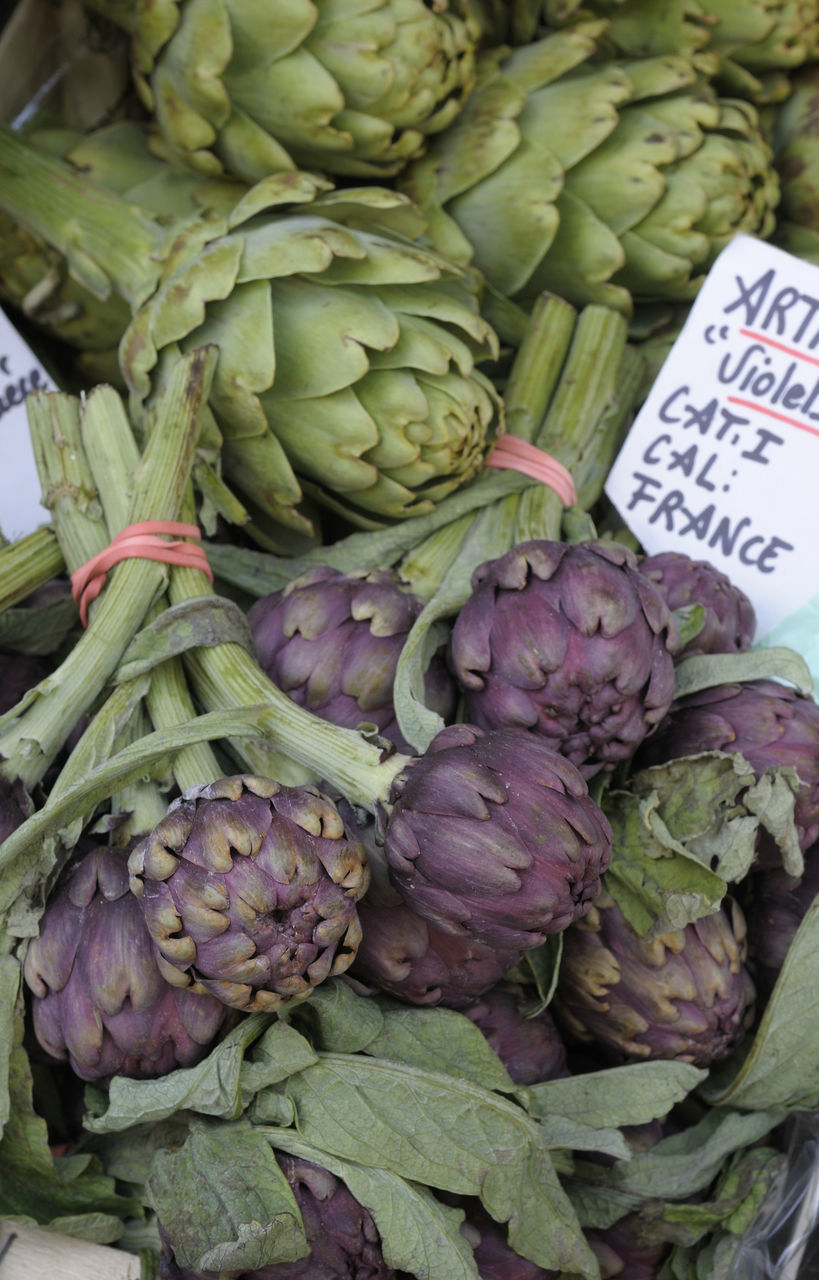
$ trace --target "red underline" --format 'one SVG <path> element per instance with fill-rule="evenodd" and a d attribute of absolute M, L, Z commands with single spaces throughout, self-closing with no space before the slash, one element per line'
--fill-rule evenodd
<path fill-rule="evenodd" d="M 802 360 L 813 364 L 819 366 L 819 359 L 805 354 L 799 350 L 772 339 L 764 335 L 748 329 L 741 329 L 740 333 L 744 336 L 751 338 L 757 341 L 771 346 L 779 350 Z"/>
<path fill-rule="evenodd" d="M 752 401 L 733 396 L 726 397 L 729 402 L 751 409 L 819 437 L 819 429 L 807 425 L 799 421 L 758 404 Z"/>

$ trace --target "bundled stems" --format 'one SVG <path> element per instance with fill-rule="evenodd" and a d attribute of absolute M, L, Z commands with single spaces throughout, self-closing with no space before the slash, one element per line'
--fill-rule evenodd
<path fill-rule="evenodd" d="M 8 781 L 18 777 L 29 789 L 41 779 L 80 717 L 91 708 L 117 667 L 123 653 L 161 589 L 167 570 L 161 563 L 134 558 L 116 565 L 105 590 L 95 603 L 89 626 L 59 668 L 25 697 L 4 719 L 5 728 L 0 734 L 0 772 Z M 164 429 L 153 433 L 135 480 L 128 523 L 147 519 L 176 520 L 191 469 L 199 425 L 215 363 L 215 349 L 202 347 L 177 362 L 158 410 Z M 62 492 L 75 486 L 74 462 L 82 453 L 82 421 L 89 408 L 63 393 L 43 392 L 30 396 L 29 409 L 46 504 L 55 508 Z M 87 404 L 104 397 L 105 409 L 95 420 L 95 431 L 116 430 L 117 414 L 127 421 L 120 398 L 109 387 L 91 391 Z M 79 482 L 89 488 L 93 487 L 86 474 Z M 65 548 L 66 560 L 73 561 L 73 553 Z"/>

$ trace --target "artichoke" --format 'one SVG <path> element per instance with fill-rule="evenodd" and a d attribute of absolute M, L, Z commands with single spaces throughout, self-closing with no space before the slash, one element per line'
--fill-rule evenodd
<path fill-rule="evenodd" d="M 140 1078 L 156 1077 L 202 1059 L 229 1013 L 224 1004 L 210 995 L 169 985 L 162 976 L 138 901 L 131 895 L 125 851 L 101 844 L 84 855 L 46 906 L 40 925 L 39 936 L 31 940 L 25 955 L 24 977 L 32 993 L 32 1025 L 39 1044 L 51 1057 L 69 1062 L 74 1073 L 84 1080 L 106 1079 L 115 1074 Z"/>
<path fill-rule="evenodd" d="M 286 587 L 255 602 L 248 615 L 258 660 L 273 682 L 300 705 L 337 724 L 352 728 L 369 722 L 401 751 L 412 750 L 398 729 L 393 702 L 393 687 L 397 662 L 409 630 L 422 607 L 416 596 L 403 589 L 397 574 L 387 570 L 363 570 L 347 574 L 319 566 L 292 580 Z M 426 672 L 426 703 L 447 720 L 455 709 L 455 686 L 442 658 L 436 654 Z"/>
<path fill-rule="evenodd" d="M 568 1075 L 565 1047 L 557 1027 L 547 1007 L 532 1016 L 525 1015 L 527 996 L 524 988 L 512 982 L 500 982 L 482 996 L 461 1007 L 461 1012 L 481 1030 L 491 1047 L 502 1061 L 513 1081 L 521 1085 L 528 1085 Z"/>
<path fill-rule="evenodd" d="M 749 962 L 757 987 L 763 995 L 769 995 L 784 963 L 791 943 L 804 916 L 819 892 L 819 841 L 805 852 L 804 872 L 801 877 L 790 876 L 781 866 L 755 872 L 746 880 L 747 894 L 745 911 L 747 921 Z"/>
<path fill-rule="evenodd" d="M 759 777 L 765 770 L 788 765 L 796 771 L 802 784 L 795 797 L 794 819 L 803 852 L 819 838 L 819 706 L 811 695 L 801 695 L 789 687 L 766 679 L 716 686 L 677 700 L 657 733 L 640 749 L 638 768 L 709 750 L 741 753 Z M 760 863 L 774 865 L 781 861 L 771 838 L 763 834 L 760 845 Z"/>
<path fill-rule="evenodd" d="M 664 552 L 642 558 L 639 563 L 640 571 L 653 582 L 672 611 L 695 605 L 701 606 L 703 613 L 703 625 L 697 634 L 677 651 L 675 660 L 704 653 L 742 652 L 750 650 L 756 627 L 756 617 L 752 603 L 745 593 L 731 582 L 728 576 L 707 561 L 693 559 L 680 552 Z"/>
<path fill-rule="evenodd" d="M 231 209 L 246 190 L 236 181 L 206 179 L 167 162 L 149 151 L 147 128 L 136 121 L 122 120 L 84 134 L 68 129 L 38 129 L 26 134 L 26 141 L 43 153 L 63 159 L 86 182 L 96 184 L 163 217 L 183 217 Z M 114 293 L 103 299 L 70 275 L 65 258 L 44 239 L 0 212 L 0 299 L 21 309 L 35 324 L 83 351 L 105 351 L 115 346 L 128 326 L 132 313 L 125 299 Z"/>
<path fill-rule="evenodd" d="M 721 98 L 699 73 L 695 60 L 677 54 L 636 59 L 607 60 L 600 51 L 608 26 L 604 20 L 580 23 L 516 50 L 496 49 L 482 55 L 478 81 L 461 114 L 397 180 L 429 216 L 431 241 L 453 261 L 474 263 L 494 290 L 528 310 L 543 290 L 550 290 L 578 306 L 598 301 L 630 315 L 634 301 L 682 301 L 693 298 L 717 255 L 738 230 L 764 237 L 772 232 L 779 187 L 754 106 L 744 101 Z"/>
<path fill-rule="evenodd" d="M 497 353 L 497 337 L 478 309 L 476 278 L 420 243 L 425 223 L 406 197 L 384 188 L 363 187 L 335 192 L 323 178 L 294 171 L 273 176 L 250 190 L 228 213 L 170 221 L 80 179 L 70 166 L 35 151 L 6 128 L 0 132 L 0 208 L 63 253 L 73 274 L 101 298 L 119 292 L 136 312 L 120 344 L 118 359 L 137 411 L 164 385 L 181 351 L 215 343 L 219 356 L 210 396 L 210 435 L 223 438 L 220 466 L 255 515 L 303 534 L 312 534 L 309 518 L 299 507 L 305 491 L 361 524 L 423 513 L 478 473 L 503 423 L 500 396 L 476 363 Z"/>
<path fill-rule="evenodd" d="M 475 49 L 480 30 L 467 5 L 455 0 L 293 0 L 277 9 L 274 22 L 266 5 L 246 0 L 222 0 L 216 5 L 197 0 L 169 0 L 123 5 L 122 0 L 86 0 L 89 5 L 120 23 L 133 35 L 135 77 L 145 105 L 153 113 L 165 144 L 192 166 L 208 174 L 225 170 L 251 182 L 297 166 L 350 176 L 389 176 L 423 151 L 428 136 L 446 128 L 459 111 L 475 79 Z"/>
<path fill-rule="evenodd" d="M 358 907 L 362 939 L 349 973 L 352 977 L 412 1005 L 438 1005 L 462 1009 L 498 983 L 505 973 L 522 959 L 523 949 L 504 951 L 481 943 L 471 937 L 462 937 L 442 932 L 410 908 L 390 882 L 385 866 L 374 851 L 369 863 L 372 873 L 371 885 Z"/>
<path fill-rule="evenodd" d="M 392 882 L 412 909 L 446 933 L 472 937 L 489 946 L 508 951 L 533 948 L 588 911 L 610 857 L 611 829 L 602 811 L 591 799 L 580 771 L 539 737 L 514 728 L 486 733 L 473 725 L 457 724 L 438 732 L 423 757 L 410 761 L 394 785 L 392 810 L 386 835 L 385 855 Z"/>
<path fill-rule="evenodd" d="M 3 714 L 16 705 L 26 691 L 33 687 L 48 674 L 52 666 L 42 656 L 13 652 L 0 652 L 0 714 Z"/>
<path fill-rule="evenodd" d="M 483 727 L 518 726 L 534 732 L 588 776 L 629 756 L 665 715 L 673 696 L 677 626 L 658 589 L 639 571 L 634 553 L 619 544 L 534 541 L 515 546 L 505 555 L 478 568 L 472 578 L 473 593 L 459 613 L 451 633 L 451 665 L 464 694 L 466 718 Z"/>
<path fill-rule="evenodd" d="M 683 927 L 653 938 L 640 936 L 628 923 L 611 895 L 604 891 L 586 916 L 566 932 L 557 990 L 552 1007 L 558 1023 L 569 1035 L 594 1044 L 620 1060 L 670 1058 L 704 1067 L 731 1054 L 753 1019 L 755 990 L 745 965 L 745 920 L 736 902 Z"/>
<path fill-rule="evenodd" d="M 299 1208 L 310 1252 L 303 1259 L 266 1265 L 239 1275 L 237 1280 L 377 1280 L 392 1280 L 398 1274 L 387 1265 L 381 1250 L 381 1239 L 370 1212 L 355 1199 L 343 1183 L 326 1169 L 311 1162 L 276 1152 L 276 1159 L 292 1189 Z M 162 1249 L 160 1280 L 205 1280 L 209 1275 L 215 1280 L 225 1273 L 209 1272 L 203 1276 L 177 1264 L 166 1232 L 160 1223 L 159 1227 Z"/>
<path fill-rule="evenodd" d="M 804 68 L 790 78 L 791 92 L 786 101 L 780 105 L 773 120 L 772 135 L 775 166 L 779 175 L 782 196 L 775 236 L 776 243 L 792 253 L 819 265 L 819 66 L 811 65 Z"/>
<path fill-rule="evenodd" d="M 341 973 L 350 965 L 361 937 L 356 904 L 367 888 L 368 874 L 362 846 L 347 835 L 335 804 L 314 787 L 285 787 L 261 777 L 239 775 L 189 789 L 170 805 L 166 816 L 135 846 L 129 858 L 130 883 L 158 952 L 160 969 L 170 983 L 211 994 L 228 1005 L 245 1011 L 274 1010 L 289 1000 L 304 998 L 325 978 Z"/>

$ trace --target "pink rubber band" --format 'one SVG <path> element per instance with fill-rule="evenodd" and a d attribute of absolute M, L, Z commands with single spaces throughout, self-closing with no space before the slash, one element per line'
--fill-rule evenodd
<path fill-rule="evenodd" d="M 73 598 L 78 604 L 82 624 L 87 627 L 87 611 L 90 604 L 99 594 L 105 582 L 107 572 L 118 563 L 129 558 L 143 558 L 204 571 L 212 582 L 214 577 L 202 547 L 185 541 L 165 541 L 162 535 L 180 535 L 184 538 L 201 539 L 201 533 L 196 525 L 172 521 L 155 520 L 135 523 L 121 530 L 106 548 L 77 569 L 71 576 Z"/>
<path fill-rule="evenodd" d="M 571 474 L 565 466 L 549 454 L 517 436 L 510 434 L 500 438 L 485 464 L 500 469 L 516 470 L 547 485 L 555 491 L 565 507 L 577 503 L 577 494 Z"/>

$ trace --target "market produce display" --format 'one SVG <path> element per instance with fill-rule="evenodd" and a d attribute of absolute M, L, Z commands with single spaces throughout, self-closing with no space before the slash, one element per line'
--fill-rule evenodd
<path fill-rule="evenodd" d="M 794 1150 L 819 1113 L 819 711 L 807 662 L 790 648 L 757 648 L 754 601 L 704 556 L 641 548 L 603 492 L 605 480 L 658 367 L 721 248 L 742 231 L 819 262 L 813 146 L 819 61 L 819 6 L 807 0 L 681 0 L 658 9 L 646 0 L 162 0 L 52 0 L 82 46 L 111 51 L 113 94 L 93 119 L 47 85 L 0 125 L 0 299 L 59 389 L 34 388 L 24 407 L 46 513 L 36 531 L 0 543 L 0 1218 L 138 1254 L 144 1280 L 725 1280 L 774 1273 L 767 1236 L 788 1195 L 810 1202 Z M 811 1219 L 783 1240 L 799 1257 Z"/>

